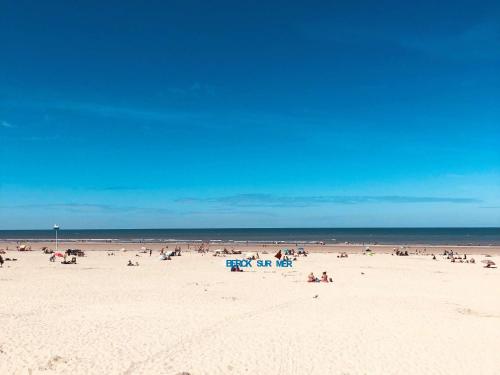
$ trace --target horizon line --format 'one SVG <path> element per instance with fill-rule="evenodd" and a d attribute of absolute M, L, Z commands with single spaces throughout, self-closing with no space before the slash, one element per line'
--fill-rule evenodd
<path fill-rule="evenodd" d="M 500 229 L 500 226 L 384 226 L 362 227 L 349 226 L 341 227 L 328 227 L 321 226 L 317 227 L 194 227 L 172 228 L 59 228 L 59 231 L 85 231 L 98 230 L 102 231 L 111 230 L 274 230 L 299 229 L 297 230 L 306 229 Z M 0 231 L 50 231 L 54 230 L 52 226 L 48 228 L 13 229 L 0 229 Z"/>

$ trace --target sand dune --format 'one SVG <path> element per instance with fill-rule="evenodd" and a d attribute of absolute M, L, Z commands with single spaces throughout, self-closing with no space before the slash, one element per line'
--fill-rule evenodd
<path fill-rule="evenodd" d="M 227 272 L 224 258 L 188 253 L 168 261 L 158 261 L 158 255 L 137 257 L 131 252 L 107 256 L 105 252 L 91 252 L 76 265 L 50 263 L 47 256 L 37 252 L 26 253 L 10 252 L 6 256 L 19 258 L 17 262 L 6 262 L 0 272 L 1 302 L 0 309 L 0 374 L 176 374 L 184 372 L 198 374 L 499 374 L 500 322 L 500 272 L 496 269 L 484 269 L 481 264 L 453 264 L 441 258 L 436 261 L 427 256 L 400 257 L 378 254 L 374 256 L 352 255 L 346 259 L 339 259 L 331 254 L 313 254 L 296 262 L 292 269 L 256 268 L 240 273 Z M 305 283 L 308 273 L 312 271 L 319 276 L 325 269 L 334 280 L 333 284 Z M 140 267 L 126 267 L 128 259 L 140 262 Z"/>

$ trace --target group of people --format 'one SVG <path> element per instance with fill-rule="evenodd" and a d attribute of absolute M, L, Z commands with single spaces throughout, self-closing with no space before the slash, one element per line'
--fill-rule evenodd
<path fill-rule="evenodd" d="M 308 276 L 308 282 L 323 282 L 327 283 L 329 282 L 333 282 L 332 278 L 329 278 L 326 271 L 324 271 L 321 276 L 321 278 L 316 278 L 312 271 Z"/>
<path fill-rule="evenodd" d="M 475 263 L 475 259 L 473 258 L 468 259 L 466 254 L 462 255 L 464 256 L 462 257 L 457 253 L 452 250 L 446 250 L 443 252 L 443 256 L 445 256 L 447 260 L 448 259 L 453 263 Z M 433 254 L 433 259 L 435 259 L 435 257 Z"/>
<path fill-rule="evenodd" d="M 296 249 L 298 250 L 297 251 L 294 249 L 287 249 L 289 248 L 284 249 L 284 255 L 297 256 L 307 256 L 307 253 L 304 248 L 300 247 Z"/>

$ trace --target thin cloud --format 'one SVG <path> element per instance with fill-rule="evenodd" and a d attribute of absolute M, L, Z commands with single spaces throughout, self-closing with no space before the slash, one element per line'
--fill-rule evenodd
<path fill-rule="evenodd" d="M 500 58 L 500 29 L 497 23 L 489 22 L 483 22 L 472 27 L 461 33 L 441 36 L 436 36 L 424 38 L 406 38 L 400 41 L 404 47 L 417 50 L 426 54 L 450 58 L 455 60 L 474 59 L 484 59 L 484 60 Z"/>
<path fill-rule="evenodd" d="M 182 212 L 181 215 L 191 215 L 195 216 L 214 215 L 225 215 L 229 216 L 234 215 L 259 216 L 273 217 L 277 216 L 274 213 L 266 211 L 257 211 L 253 210 L 251 211 L 247 210 L 233 209 L 226 209 L 214 208 L 216 209 L 190 211 Z"/>
<path fill-rule="evenodd" d="M 9 122 L 3 120 L 1 121 L 0 122 L 1 127 L 6 128 L 14 128 L 15 126 Z"/>
<path fill-rule="evenodd" d="M 203 115 L 191 112 L 187 112 L 174 109 L 166 109 L 156 110 L 140 109 L 108 105 L 104 105 L 93 103 L 75 102 L 55 100 L 47 101 L 25 101 L 12 100 L 1 103 L 8 108 L 28 108 L 42 110 L 44 111 L 49 110 L 72 112 L 87 115 L 110 118 L 139 120 L 146 121 L 158 121 L 162 122 L 176 120 L 189 120 L 204 119 Z"/>
<path fill-rule="evenodd" d="M 95 211 L 100 212 L 114 212 L 123 213 L 127 212 L 152 213 L 173 213 L 173 211 L 167 208 L 155 207 L 122 206 L 117 206 L 109 204 L 78 203 L 49 203 L 47 204 L 29 204 L 10 206 L 0 206 L 3 209 L 23 209 L 27 210 L 36 209 L 59 210 L 63 210 L 83 212 Z"/>
<path fill-rule="evenodd" d="M 305 207 L 324 204 L 362 204 L 385 203 L 397 204 L 398 203 L 409 204 L 444 203 L 459 204 L 482 203 L 479 199 L 463 197 L 436 197 L 414 196 L 313 196 L 280 196 L 269 194 L 239 194 L 239 195 L 205 198 L 197 198 L 190 197 L 177 199 L 176 203 L 203 203 L 242 207 Z"/>
<path fill-rule="evenodd" d="M 319 127 L 328 125 L 328 115 L 301 111 L 292 113 L 237 111 L 226 110 L 222 112 L 192 111 L 185 111 L 175 108 L 160 108 L 146 109 L 85 102 L 64 101 L 57 99 L 53 100 L 12 100 L 1 102 L 0 106 L 11 108 L 64 112 L 76 115 L 125 120 L 140 121 L 143 127 L 148 128 L 144 123 L 188 123 L 193 127 L 226 130 L 235 128 L 237 123 L 249 125 L 247 131 L 263 129 L 268 129 L 269 125 L 289 130 L 295 128 L 299 129 L 306 123 L 311 126 Z"/>
<path fill-rule="evenodd" d="M 197 99 L 205 97 L 214 97 L 216 94 L 216 89 L 214 86 L 198 83 L 200 82 L 194 82 L 191 86 L 187 87 L 172 87 L 167 89 L 167 93 L 176 97 L 183 98 L 183 99 L 190 98 Z"/>
<path fill-rule="evenodd" d="M 142 110 L 113 106 L 101 105 L 89 103 L 53 103 L 51 107 L 59 110 L 72 111 L 97 115 L 103 117 L 126 119 L 133 119 L 153 121 L 166 121 L 192 119 L 200 117 L 192 113 L 175 110 L 158 111 L 148 110 Z"/>
<path fill-rule="evenodd" d="M 140 190 L 144 189 L 140 187 L 128 186 L 122 186 L 118 185 L 116 186 L 108 186 L 91 188 L 91 190 L 106 191 L 126 191 Z"/>
<path fill-rule="evenodd" d="M 405 31 L 398 28 L 398 33 L 389 25 L 381 29 L 366 26 L 354 28 L 347 26 L 342 27 L 331 23 L 326 24 L 320 23 L 302 25 L 301 29 L 303 36 L 309 39 L 345 44 L 354 43 L 358 45 L 363 43 L 375 46 L 383 45 L 403 48 L 409 51 L 414 51 L 426 55 L 456 61 L 498 60 L 500 56 L 500 28 L 494 14 L 489 19 L 485 19 L 470 27 L 459 31 L 428 34 Z"/>

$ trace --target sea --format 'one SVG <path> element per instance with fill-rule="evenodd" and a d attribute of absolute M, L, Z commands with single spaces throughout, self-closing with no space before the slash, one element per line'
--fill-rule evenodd
<path fill-rule="evenodd" d="M 230 229 L 59 229 L 58 238 L 66 242 L 77 241 L 140 242 L 173 242 L 250 243 L 286 243 L 309 244 L 319 243 L 332 244 L 394 244 L 462 245 L 500 245 L 500 228 L 251 228 L 239 229 Z M 0 241 L 28 241 L 32 242 L 54 240 L 55 236 L 54 230 L 0 230 Z"/>

